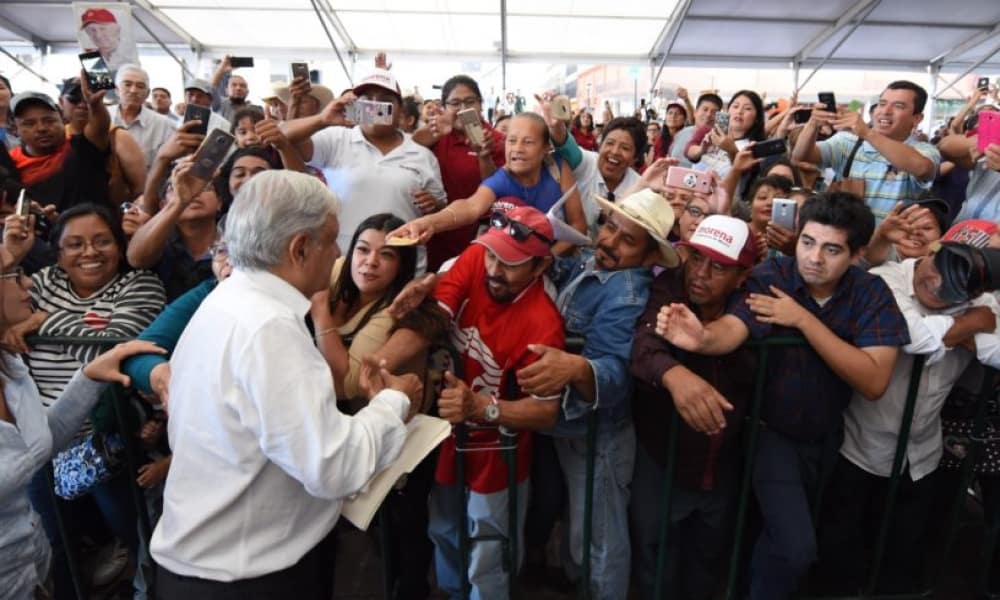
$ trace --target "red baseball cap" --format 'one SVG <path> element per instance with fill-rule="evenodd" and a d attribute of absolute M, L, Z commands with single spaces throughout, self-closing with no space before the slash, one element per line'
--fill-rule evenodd
<path fill-rule="evenodd" d="M 498 211 L 493 214 L 490 228 L 473 242 L 484 246 L 494 253 L 503 263 L 512 266 L 520 265 L 536 257 L 550 256 L 554 234 L 552 226 L 545 214 L 531 206 L 518 206 L 504 213 Z"/>
<path fill-rule="evenodd" d="M 997 224 L 991 221 L 985 220 L 970 219 L 959 222 L 952 226 L 941 238 L 941 242 L 955 242 L 970 245 L 979 248 L 983 248 L 987 247 L 992 237 L 1000 231 Z"/>
<path fill-rule="evenodd" d="M 92 23 L 118 23 L 113 13 L 107 9 L 99 8 L 91 8 L 84 12 L 81 18 L 81 29 Z"/>

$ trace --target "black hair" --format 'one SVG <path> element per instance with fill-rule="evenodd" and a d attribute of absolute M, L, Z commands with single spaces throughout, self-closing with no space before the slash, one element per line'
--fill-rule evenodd
<path fill-rule="evenodd" d="M 219 175 L 214 178 L 212 183 L 222 205 L 221 214 L 226 214 L 234 199 L 229 187 L 229 180 L 236 161 L 245 156 L 255 156 L 267 162 L 270 169 L 280 169 L 284 168 L 280 159 L 271 147 L 250 146 L 235 150 L 222 166 Z"/>
<path fill-rule="evenodd" d="M 714 93 L 709 92 L 700 95 L 697 100 L 695 107 L 700 107 L 703 102 L 710 102 L 716 105 L 720 111 L 724 107 L 724 103 L 721 97 Z"/>
<path fill-rule="evenodd" d="M 914 96 L 914 114 L 918 114 L 923 113 L 928 97 L 926 90 L 922 87 L 910 81 L 904 80 L 899 80 L 889 83 L 886 87 L 887 90 L 907 90 L 913 92 Z"/>
<path fill-rule="evenodd" d="M 253 105 L 241 108 L 234 113 L 231 121 L 230 134 L 234 135 L 240 121 L 245 118 L 250 118 L 254 124 L 264 120 L 265 116 L 262 109 Z"/>
<path fill-rule="evenodd" d="M 594 130 L 594 126 L 595 126 L 593 117 L 587 113 L 590 117 L 590 123 L 589 127 L 584 127 L 582 123 L 582 115 L 586 113 L 583 110 L 574 116 L 572 123 L 572 127 L 578 130 L 585 131 L 592 133 Z"/>
<path fill-rule="evenodd" d="M 52 243 L 61 249 L 61 239 L 67 225 L 71 220 L 81 217 L 92 215 L 96 216 L 106 224 L 111 232 L 118 246 L 119 256 L 119 264 L 118 269 L 119 273 L 125 272 L 130 268 L 125 255 L 128 244 L 124 233 L 119 222 L 106 206 L 93 203 L 82 203 L 71 207 L 61 213 L 54 224 L 51 237 Z"/>
<path fill-rule="evenodd" d="M 751 90 L 740 90 L 732 96 L 727 107 L 732 105 L 735 100 L 741 96 L 750 100 L 754 107 L 756 113 L 753 125 L 752 125 L 745 138 L 751 141 L 761 141 L 766 138 L 765 129 L 766 116 L 763 105 L 763 101 L 757 93 Z"/>
<path fill-rule="evenodd" d="M 331 291 L 330 298 L 331 308 L 342 301 L 350 309 L 356 308 L 361 299 L 361 293 L 351 274 L 352 257 L 361 234 L 370 229 L 387 233 L 405 225 L 404 221 L 391 213 L 378 213 L 367 218 L 360 223 L 354 232 L 349 246 L 344 255 L 345 259 L 337 282 Z M 399 268 L 395 276 L 378 300 L 374 302 L 359 322 L 358 326 L 350 335 L 361 330 L 376 313 L 389 306 L 393 300 L 416 275 L 417 251 L 416 246 L 402 246 L 390 248 L 399 256 Z"/>
<path fill-rule="evenodd" d="M 665 121 L 661 127 L 658 142 L 657 153 L 661 156 L 669 156 L 669 151 L 674 137 Z M 681 104 L 672 102 L 667 106 L 664 119 L 671 108 L 678 108 L 683 112 L 685 121 L 684 124 L 686 124 L 688 115 L 685 107 Z"/>
<path fill-rule="evenodd" d="M 789 158 L 783 155 L 774 160 L 766 168 L 763 175 L 770 175 L 770 172 L 777 166 L 787 166 L 792 172 L 793 176 L 792 181 L 795 187 L 801 187 L 802 185 L 801 173 L 797 166 L 793 164 Z"/>
<path fill-rule="evenodd" d="M 167 88 L 156 86 L 158 87 L 153 87 L 150 91 L 150 93 L 157 91 L 163 91 L 169 97 L 167 98 L 172 98 L 172 94 L 170 92 Z"/>
<path fill-rule="evenodd" d="M 461 85 L 469 87 L 476 96 L 478 101 L 482 102 L 483 98 L 477 82 L 469 76 L 460 74 L 450 78 L 443 84 L 441 102 L 446 103 L 449 96 L 456 86 Z"/>
<path fill-rule="evenodd" d="M 604 125 L 601 135 L 601 144 L 608 134 L 616 130 L 622 130 L 628 133 L 632 138 L 635 149 L 635 154 L 636 160 L 640 160 L 644 158 L 648 143 L 646 131 L 646 124 L 638 118 L 632 117 L 616 117 Z"/>
<path fill-rule="evenodd" d="M 503 121 L 511 119 L 514 116 L 510 114 L 502 114 L 498 116 L 493 124 L 494 129 L 495 128 Z"/>
<path fill-rule="evenodd" d="M 419 124 L 421 113 L 421 105 L 413 95 L 410 95 L 403 98 L 402 109 L 403 117 L 413 117 L 415 123 Z"/>
<path fill-rule="evenodd" d="M 0 75 L 0 82 L 3 83 L 10 93 L 11 97 L 14 97 L 14 92 L 7 77 Z M 8 105 L 7 111 L 6 120 L 9 124 L 13 119 L 13 113 Z"/>
<path fill-rule="evenodd" d="M 773 188 L 784 194 L 789 194 L 794 186 L 792 181 L 783 176 L 776 175 L 765 176 L 755 179 L 751 185 L 745 198 L 748 203 L 752 203 L 759 189 L 764 186 L 768 186 Z"/>
<path fill-rule="evenodd" d="M 800 232 L 809 221 L 814 222 L 846 231 L 849 250 L 853 254 L 868 243 L 875 231 L 875 218 L 871 210 L 859 196 L 846 192 L 835 191 L 819 193 L 806 201 L 800 210 L 799 223 Z"/>

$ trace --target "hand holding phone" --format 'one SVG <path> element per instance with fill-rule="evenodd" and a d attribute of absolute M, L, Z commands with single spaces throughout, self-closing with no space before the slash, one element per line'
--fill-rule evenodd
<path fill-rule="evenodd" d="M 78 56 L 82 66 L 86 75 L 88 86 L 91 92 L 95 92 L 101 90 L 111 90 L 115 88 L 114 78 L 99 51 L 81 53 Z"/>
<path fill-rule="evenodd" d="M 798 109 L 793 111 L 793 119 L 794 123 L 798 124 L 802 124 L 807 123 L 810 119 L 812 115 L 812 109 L 806 108 Z"/>
<path fill-rule="evenodd" d="M 796 222 L 798 206 L 797 202 L 793 199 L 779 198 L 772 199 L 772 207 L 771 222 L 785 229 L 792 231 L 796 231 Z"/>
<path fill-rule="evenodd" d="M 233 69 L 238 68 L 249 68 L 254 67 L 254 57 L 230 57 L 230 65 Z"/>
<path fill-rule="evenodd" d="M 979 113 L 979 122 L 977 132 L 977 149 L 980 153 L 984 153 L 987 147 L 992 144 L 1000 145 L 1000 112 L 987 110 L 984 110 Z"/>
<path fill-rule="evenodd" d="M 751 155 L 755 158 L 762 158 L 784 154 L 787 150 L 787 146 L 784 139 L 771 139 L 766 141 L 758 142 L 750 147 L 751 151 Z"/>
<path fill-rule="evenodd" d="M 673 166 L 668 169 L 665 179 L 665 186 L 685 190 L 690 190 L 697 193 L 710 194 L 712 185 L 710 176 L 706 173 L 686 168 Z"/>
<path fill-rule="evenodd" d="M 202 135 L 206 135 L 208 131 L 209 122 L 211 115 L 211 110 L 209 107 L 188 103 L 185 108 L 184 123 L 196 120 L 200 122 L 198 126 L 188 131 L 191 133 L 196 133 Z"/>
<path fill-rule="evenodd" d="M 359 125 L 392 125 L 394 120 L 393 117 L 393 104 L 390 102 L 383 102 L 367 100 L 362 98 L 357 100 L 352 104 L 347 107 L 347 117 Z"/>
<path fill-rule="evenodd" d="M 195 154 L 189 172 L 192 177 L 206 181 L 211 180 L 218 168 L 224 161 L 235 140 L 233 136 L 220 129 L 215 129 L 208 134 Z"/>
<path fill-rule="evenodd" d="M 977 84 L 977 90 L 984 92 L 989 92 L 990 82 L 989 77 L 979 77 Z"/>
<path fill-rule="evenodd" d="M 478 147 L 483 145 L 485 138 L 485 133 L 482 127 L 480 120 L 481 119 L 479 110 L 475 108 L 469 108 L 458 112 L 457 115 L 458 122 L 462 124 L 463 129 L 471 144 Z"/>
<path fill-rule="evenodd" d="M 303 62 L 292 62 L 290 68 L 291 75 L 290 79 L 290 83 L 300 78 L 308 80 L 310 75 L 309 71 L 308 64 Z"/>
<path fill-rule="evenodd" d="M 820 92 L 818 95 L 818 102 L 825 105 L 824 111 L 832 113 L 837 113 L 837 105 L 834 93 L 832 92 Z"/>

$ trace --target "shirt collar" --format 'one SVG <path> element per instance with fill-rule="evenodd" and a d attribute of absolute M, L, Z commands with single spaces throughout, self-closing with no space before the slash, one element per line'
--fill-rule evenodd
<path fill-rule="evenodd" d="M 239 285 L 247 285 L 259 288 L 272 298 L 281 304 L 286 306 L 298 316 L 303 317 L 308 314 L 311 304 L 309 300 L 300 291 L 285 280 L 268 271 L 258 270 L 246 270 L 235 267 L 230 278 Z"/>
<path fill-rule="evenodd" d="M 793 291 L 801 293 L 802 297 L 808 297 L 816 300 L 806 287 L 797 266 L 797 258 L 792 257 L 789 263 L 789 267 L 792 271 L 791 275 L 792 279 Z M 851 264 L 837 283 L 834 292 L 827 303 L 834 301 L 844 294 L 851 284 L 851 280 L 855 274 L 852 269 L 860 269 Z"/>

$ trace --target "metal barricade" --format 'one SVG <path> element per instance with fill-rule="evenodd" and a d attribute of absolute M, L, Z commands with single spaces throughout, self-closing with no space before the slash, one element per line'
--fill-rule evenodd
<path fill-rule="evenodd" d="M 144 493 L 137 483 L 138 469 L 137 458 L 141 453 L 134 437 L 127 434 L 129 429 L 121 405 L 122 401 L 121 386 L 116 384 L 109 387 L 115 420 L 126 446 L 126 465 L 130 490 L 138 519 L 138 528 L 147 552 L 152 531 Z M 51 496 L 59 530 L 67 555 L 67 559 L 76 597 L 80 600 L 87 598 L 86 589 L 82 582 L 76 549 L 71 546 L 61 505 L 62 500 L 55 495 L 50 462 L 47 468 L 48 490 Z M 36 335 L 25 338 L 29 346 L 42 345 L 75 345 L 94 346 L 105 349 L 131 340 L 133 338 L 73 336 L 40 336 Z M 155 568 L 148 581 L 148 596 L 153 599 L 155 584 Z"/>

